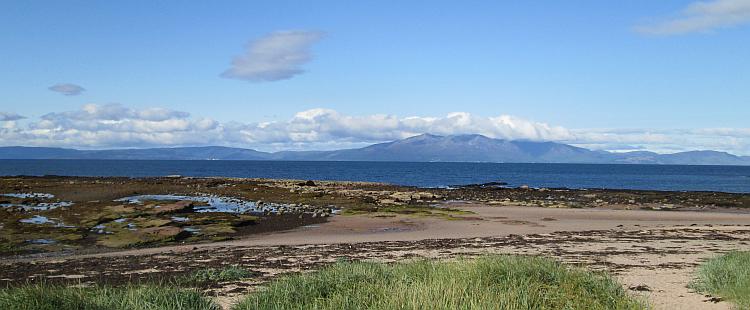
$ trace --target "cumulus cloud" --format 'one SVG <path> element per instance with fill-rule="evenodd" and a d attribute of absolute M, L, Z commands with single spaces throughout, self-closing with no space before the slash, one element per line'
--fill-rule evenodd
<path fill-rule="evenodd" d="M 569 139 L 573 137 L 568 129 L 508 116 L 482 117 L 460 112 L 440 117 L 401 117 L 383 114 L 359 116 L 344 115 L 330 109 L 313 109 L 296 113 L 291 119 L 284 121 L 253 123 L 220 123 L 212 119 L 190 117 L 189 113 L 160 108 L 134 109 L 118 104 L 87 104 L 77 110 L 49 113 L 29 122 L 25 128 L 14 128 L 14 133 L 5 132 L 0 138 L 0 143 L 8 145 L 22 143 L 37 145 L 80 147 L 129 147 L 195 145 L 225 145 L 264 148 L 301 148 L 305 149 L 345 147 L 405 138 L 424 133 L 447 135 L 480 133 L 492 137 L 508 139 L 551 140 Z"/>
<path fill-rule="evenodd" d="M 652 24 L 638 26 L 635 28 L 638 32 L 657 35 L 668 35 L 710 31 L 716 29 L 750 23 L 750 0 L 714 0 L 712 1 L 700 1 L 691 3 L 674 17 L 663 21 Z"/>
<path fill-rule="evenodd" d="M 217 145 L 253 148 L 268 151 L 296 149 L 308 150 L 358 147 L 373 143 L 397 140 L 425 133 L 441 135 L 480 134 L 494 138 L 513 140 L 551 141 L 571 144 L 587 148 L 614 151 L 647 150 L 661 152 L 672 152 L 701 149 L 719 150 L 742 155 L 750 155 L 750 128 L 717 128 L 661 130 L 645 129 L 571 129 L 507 115 L 481 116 L 463 112 L 450 113 L 443 116 L 415 116 L 405 117 L 383 114 L 354 116 L 327 109 L 314 109 L 298 112 L 288 120 L 256 123 L 220 122 L 208 118 L 194 117 L 185 112 L 159 108 L 134 109 L 118 104 L 87 104 L 77 110 L 51 113 L 27 121 L 23 128 L 14 120 L 19 118 L 13 115 L 0 125 L 0 145 L 58 146 L 81 148 L 180 146 L 194 146 Z"/>
<path fill-rule="evenodd" d="M 31 122 L 24 128 L 7 128 L 0 136 L 0 140 L 4 145 L 16 144 L 50 146 L 81 147 L 135 147 L 222 143 L 215 138 L 220 137 L 220 124 L 213 120 L 202 118 L 190 118 L 188 113 L 159 108 L 143 109 L 128 108 L 118 104 L 108 104 L 104 105 L 86 104 L 80 110 L 46 114 Z"/>
<path fill-rule="evenodd" d="M 252 82 L 264 82 L 288 79 L 304 72 L 301 66 L 312 60 L 311 46 L 322 38 L 323 34 L 319 32 L 307 31 L 277 31 L 249 43 L 244 54 L 234 58 L 229 69 L 222 73 L 221 77 L 244 80 Z"/>
<path fill-rule="evenodd" d="M 718 150 L 743 155 L 750 155 L 750 128 L 704 128 L 702 129 L 663 129 L 659 130 L 649 129 L 579 129 L 571 130 L 575 138 L 571 140 L 565 140 L 559 141 L 584 147 L 612 151 L 625 150 L 645 150 L 664 153 L 693 150 Z"/>
<path fill-rule="evenodd" d="M 362 116 L 353 116 L 343 115 L 335 111 L 326 109 L 313 109 L 297 113 L 290 121 L 263 123 L 243 125 L 238 137 L 247 143 L 267 143 L 302 142 L 313 143 L 325 141 L 358 142 L 379 142 L 405 138 L 424 133 L 429 133 L 442 135 L 471 134 L 478 133 L 493 137 L 507 139 L 548 140 L 556 140 L 573 138 L 569 131 L 561 127 L 556 127 L 509 116 L 487 117 L 480 117 L 461 112 L 449 114 L 443 117 L 400 117 L 382 114 Z"/>
<path fill-rule="evenodd" d="M 106 120 L 110 121 L 133 120 L 135 119 L 155 122 L 164 121 L 171 119 L 183 119 L 189 117 L 190 113 L 160 108 L 150 108 L 139 110 L 128 108 L 118 104 L 108 104 L 104 105 L 90 104 L 82 106 L 81 110 L 56 113 L 50 113 L 41 117 L 45 120 L 62 120 L 85 121 L 93 121 Z"/>
<path fill-rule="evenodd" d="M 60 83 L 62 84 L 57 84 L 49 87 L 48 89 L 52 91 L 60 93 L 67 96 L 76 96 L 82 94 L 85 90 L 84 88 L 80 86 L 75 84 L 65 83 Z"/>
<path fill-rule="evenodd" d="M 0 112 L 0 122 L 5 122 L 14 121 L 22 119 L 26 118 L 25 117 L 17 114 L 16 113 L 6 112 Z"/>

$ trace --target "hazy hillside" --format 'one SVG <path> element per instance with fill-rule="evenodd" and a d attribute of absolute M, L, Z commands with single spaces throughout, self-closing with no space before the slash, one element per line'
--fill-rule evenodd
<path fill-rule="evenodd" d="M 359 160 L 382 161 L 407 161 L 428 162 L 432 161 L 455 162 L 601 162 L 605 161 L 600 153 L 559 143 L 543 142 L 513 141 L 494 139 L 479 135 L 440 136 L 426 134 L 392 142 L 377 144 L 363 148 L 357 149 L 334 151 L 324 155 L 324 160 Z"/>
<path fill-rule="evenodd" d="M 362 148 L 327 151 L 287 151 L 272 153 L 262 152 L 250 149 L 211 146 L 207 147 L 154 148 L 146 149 L 82 150 L 55 148 L 23 147 L 0 147 L 0 159 L 121 159 L 144 160 L 276 160 L 329 161 L 403 161 L 426 162 L 483 162 L 528 163 L 612 163 L 635 164 L 690 164 L 713 165 L 750 165 L 750 157 L 742 157 L 723 152 L 711 151 L 693 151 L 670 154 L 660 154 L 642 151 L 625 153 L 613 153 L 590 150 L 565 144 L 550 142 L 516 141 L 488 138 L 482 135 L 465 135 L 443 136 L 425 134 L 396 141 L 376 144 Z"/>

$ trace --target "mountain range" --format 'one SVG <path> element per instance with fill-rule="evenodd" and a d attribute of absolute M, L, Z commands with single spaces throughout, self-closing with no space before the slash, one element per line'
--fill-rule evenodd
<path fill-rule="evenodd" d="M 441 136 L 429 134 L 423 134 L 417 136 L 385 143 L 376 144 L 361 148 L 326 151 L 285 151 L 269 153 L 249 149 L 214 146 L 134 149 L 82 150 L 59 148 L 13 146 L 9 147 L 0 147 L 0 159 L 109 159 L 132 160 L 288 160 L 311 161 L 397 161 L 420 162 L 486 162 L 509 163 L 610 163 L 633 164 L 676 164 L 699 165 L 750 165 L 750 157 L 733 155 L 725 152 L 711 151 L 694 151 L 666 154 L 642 151 L 619 153 L 591 150 L 560 143 L 495 139 L 480 135 L 461 135 Z"/>

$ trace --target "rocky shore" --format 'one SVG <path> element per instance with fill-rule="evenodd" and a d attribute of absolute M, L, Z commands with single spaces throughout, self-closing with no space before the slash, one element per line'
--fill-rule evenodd
<path fill-rule="evenodd" d="M 284 230 L 324 222 L 331 216 L 361 214 L 396 214 L 448 218 L 456 218 L 464 212 L 446 207 L 443 203 L 451 201 L 467 201 L 494 206 L 523 206 L 553 208 L 597 208 L 620 209 L 729 211 L 750 209 L 750 195 L 710 192 L 674 192 L 607 190 L 582 190 L 535 188 L 506 188 L 499 182 L 450 188 L 415 188 L 376 183 L 261 179 L 165 177 L 159 178 L 48 177 L 0 177 L 0 232 L 0 255 L 9 256 L 48 253 L 69 253 L 107 251 L 125 248 L 149 247 L 177 243 L 196 243 L 229 240 L 264 232 Z"/>

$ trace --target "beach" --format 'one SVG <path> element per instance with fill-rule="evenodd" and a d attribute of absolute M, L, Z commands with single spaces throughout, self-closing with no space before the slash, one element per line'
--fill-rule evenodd
<path fill-rule="evenodd" d="M 386 262 L 405 261 L 422 258 L 449 259 L 496 254 L 541 255 L 569 264 L 613 274 L 631 294 L 645 298 L 655 309 L 726 309 L 730 303 L 689 290 L 696 266 L 707 259 L 731 251 L 750 250 L 750 209 L 746 207 L 747 195 L 720 193 L 661 192 L 516 188 L 470 186 L 454 189 L 426 189 L 374 183 L 210 178 L 153 178 L 139 179 L 105 178 L 26 177 L 3 179 L 3 191 L 12 190 L 22 183 L 26 192 L 55 194 L 56 199 L 72 201 L 73 205 L 49 210 L 3 210 L 18 217 L 44 216 L 77 225 L 103 225 L 111 234 L 92 232 L 90 227 L 66 228 L 45 227 L 51 234 L 57 229 L 80 232 L 82 237 L 63 246 L 64 240 L 48 245 L 26 245 L 35 250 L 4 256 L 0 280 L 6 287 L 29 281 L 121 284 L 174 278 L 202 268 L 240 266 L 254 273 L 250 279 L 218 284 L 203 289 L 225 305 L 282 275 L 316 270 L 344 259 Z M 241 226 L 226 226 L 223 221 L 236 221 L 224 212 L 204 213 L 177 208 L 165 213 L 152 212 L 147 203 L 129 205 L 115 200 L 136 194 L 196 195 L 200 193 L 233 197 L 247 201 L 263 201 L 276 204 L 292 203 L 304 206 L 298 214 L 255 214 L 256 219 Z M 166 218 L 187 218 L 186 222 L 162 220 L 158 229 L 183 232 L 188 227 L 200 227 L 205 231 L 214 226 L 233 227 L 234 231 L 210 236 L 192 236 L 110 247 L 100 241 L 124 232 L 115 229 L 120 218 L 147 218 L 149 222 Z M 113 206 L 133 207 L 120 214 L 95 221 L 76 221 L 60 212 L 83 214 L 78 208 L 103 208 L 110 211 Z M 3 228 L 3 238 L 25 239 L 24 229 L 37 224 L 6 223 Z M 191 219 L 212 214 L 224 220 L 191 226 Z M 295 221 L 279 221 L 278 217 L 293 217 Z M 167 206 L 181 202 L 166 201 Z"/>

